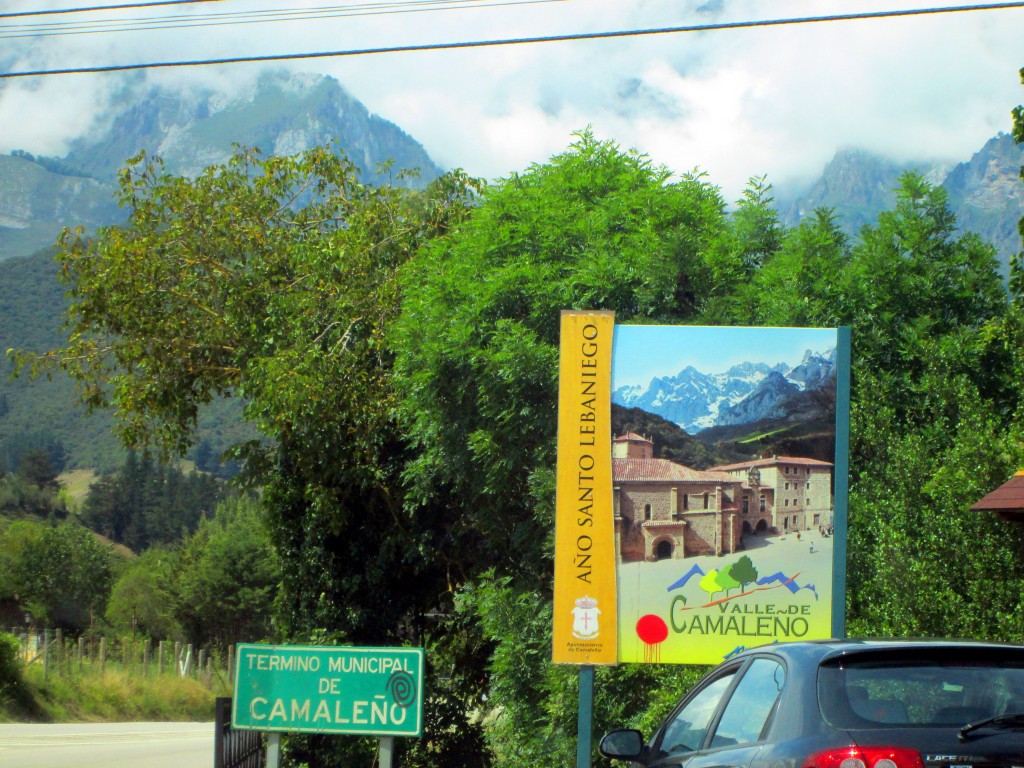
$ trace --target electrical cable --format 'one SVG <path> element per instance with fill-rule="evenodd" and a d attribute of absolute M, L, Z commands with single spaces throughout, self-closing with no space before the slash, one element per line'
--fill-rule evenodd
<path fill-rule="evenodd" d="M 180 5 L 217 2 L 223 2 L 223 0 L 153 0 L 149 2 L 128 3 L 113 5 L 59 9 L 53 9 L 18 12 L 0 13 L 0 19 L 11 18 L 80 13 L 111 10 L 135 9 L 159 6 Z"/>
<path fill-rule="evenodd" d="M 365 55 L 419 52 L 603 39 L 786 26 L 817 23 L 829 23 L 903 17 L 1024 8 L 1024 1 L 972 5 L 828 15 L 824 16 L 714 23 L 710 24 L 644 29 L 463 42 L 456 42 L 286 54 L 230 57 L 213 59 L 170 61 L 0 73 L 0 80 L 7 79 L 72 74 L 91 74 L 146 69 L 209 66 L 230 64 L 360 56 Z"/>
<path fill-rule="evenodd" d="M 570 0 L 407 0 L 403 2 L 368 3 L 293 10 L 270 10 L 198 15 L 181 15 L 128 20 L 102 19 L 91 21 L 40 23 L 33 25 L 0 25 L 0 39 L 32 38 L 81 34 L 109 33 L 264 23 L 320 20 L 329 18 L 386 15 L 406 13 L 452 10 L 477 10 L 487 8 L 558 2 L 566 2 Z"/>

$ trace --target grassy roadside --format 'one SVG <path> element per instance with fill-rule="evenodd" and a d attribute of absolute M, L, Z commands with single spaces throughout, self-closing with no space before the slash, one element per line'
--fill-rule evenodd
<path fill-rule="evenodd" d="M 148 677 L 127 674 L 116 670 L 99 675 L 60 677 L 53 675 L 44 680 L 42 670 L 30 667 L 22 674 L 19 682 L 0 691 L 0 722 L 60 722 L 213 721 L 216 696 L 231 695 L 229 690 L 209 689 L 197 680 L 168 674 Z"/>

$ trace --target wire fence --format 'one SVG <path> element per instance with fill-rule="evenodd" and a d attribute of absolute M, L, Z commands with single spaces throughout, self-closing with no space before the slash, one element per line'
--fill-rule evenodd
<path fill-rule="evenodd" d="M 46 630 L 0 627 L 0 631 L 13 635 L 20 645 L 19 656 L 26 668 L 37 665 L 43 669 L 44 678 L 52 674 L 62 677 L 102 675 L 109 671 L 117 671 L 134 676 L 150 676 L 171 675 L 194 678 L 211 688 L 218 684 L 233 685 L 234 647 L 228 647 L 226 655 L 184 643 L 164 640 L 154 642 L 150 638 L 137 636 L 114 637 L 81 635 L 77 638 L 66 638 L 60 629 Z"/>

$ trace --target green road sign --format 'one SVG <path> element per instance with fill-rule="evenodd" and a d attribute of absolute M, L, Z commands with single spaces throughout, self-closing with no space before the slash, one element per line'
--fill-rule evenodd
<path fill-rule="evenodd" d="M 231 727 L 249 730 L 416 737 L 422 733 L 422 712 L 424 651 L 419 648 L 371 648 L 238 644 Z"/>

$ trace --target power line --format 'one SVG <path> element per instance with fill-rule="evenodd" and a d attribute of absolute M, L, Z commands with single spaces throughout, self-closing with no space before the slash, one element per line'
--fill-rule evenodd
<path fill-rule="evenodd" d="M 41 10 L 5 13 L 0 14 L 0 19 L 8 18 L 31 17 L 50 15 L 82 13 L 111 10 L 138 9 L 159 6 L 180 5 L 215 2 L 219 2 L 223 0 L 155 0 L 148 2 L 128 3 L 113 5 Z"/>
<path fill-rule="evenodd" d="M 345 57 L 379 54 L 420 52 L 616 38 L 785 26 L 816 23 L 839 22 L 995 10 L 1024 8 L 1024 0 L 973 5 L 829 15 L 823 16 L 733 22 L 634 30 L 559 35 L 538 37 L 443 43 L 287 54 L 233 57 L 213 59 L 154 62 L 105 66 L 14 72 L 0 74 L 0 79 L 6 79 L 71 74 L 90 74 L 147 69 L 205 66 L 245 63 Z"/>
<path fill-rule="evenodd" d="M 139 31 L 294 21 L 308 21 L 342 17 L 369 16 L 435 11 L 478 9 L 543 3 L 564 2 L 569 0 L 417 0 L 405 0 L 400 2 L 366 3 L 350 5 L 326 6 L 295 10 L 278 9 L 195 15 L 176 15 L 127 20 L 101 19 L 90 21 L 58 22 L 12 25 L 0 25 L 0 39 L 8 39 Z"/>

